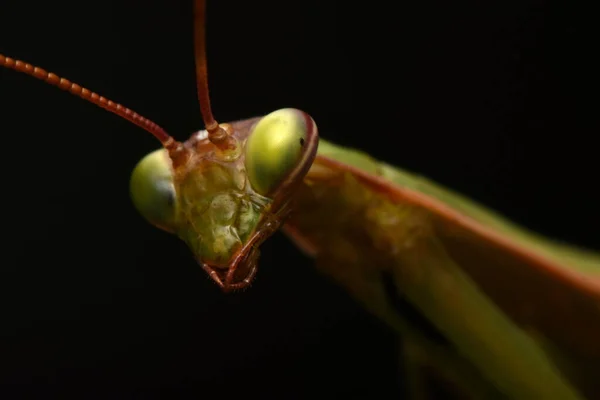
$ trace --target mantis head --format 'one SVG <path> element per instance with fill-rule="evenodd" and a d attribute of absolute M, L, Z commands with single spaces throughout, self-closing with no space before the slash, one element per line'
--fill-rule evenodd
<path fill-rule="evenodd" d="M 167 149 L 156 150 L 142 159 L 133 171 L 130 186 L 133 203 L 141 214 L 153 225 L 176 234 L 187 243 L 198 261 L 214 280 L 225 290 L 244 287 L 250 283 L 256 271 L 260 244 L 278 229 L 290 209 L 289 200 L 294 188 L 309 170 L 316 153 L 318 139 L 316 125 L 306 113 L 295 109 L 282 109 L 263 117 L 221 125 L 230 139 L 230 148 L 222 149 L 210 141 L 210 133 L 206 130 L 198 132 L 182 145 L 177 156 L 172 159 Z"/>
<path fill-rule="evenodd" d="M 281 109 L 263 117 L 225 124 L 217 123 L 212 114 L 208 90 L 205 50 L 205 0 L 194 0 L 197 89 L 201 111 L 206 129 L 198 132 L 182 143 L 177 141 L 158 125 L 127 108 L 63 78 L 27 63 L 0 54 L 0 65 L 29 75 L 65 90 L 120 116 L 153 134 L 164 147 L 147 155 L 134 168 L 130 183 L 130 191 L 134 205 L 144 218 L 157 227 L 176 234 L 188 244 L 198 262 L 225 291 L 242 288 L 250 284 L 256 272 L 260 244 L 277 230 L 290 210 L 290 200 L 294 190 L 309 170 L 317 151 L 318 137 L 316 125 L 309 115 L 297 109 Z"/>

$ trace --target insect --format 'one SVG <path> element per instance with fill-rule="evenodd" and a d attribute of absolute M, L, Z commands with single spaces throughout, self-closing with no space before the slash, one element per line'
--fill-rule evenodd
<path fill-rule="evenodd" d="M 165 147 L 142 160 L 132 175 L 132 197 L 138 209 L 151 223 L 177 234 L 185 240 L 209 276 L 225 290 L 241 289 L 250 284 L 257 270 L 259 245 L 285 221 L 284 231 L 306 252 L 317 259 L 318 268 L 333 277 L 369 309 L 404 335 L 412 365 L 436 365 L 445 377 L 470 390 L 504 393 L 514 398 L 575 398 L 596 393 L 595 380 L 600 354 L 597 339 L 599 332 L 598 257 L 589 253 L 553 243 L 524 232 L 486 210 L 430 182 L 374 160 L 364 154 L 319 140 L 314 122 L 302 111 L 285 109 L 262 118 L 218 125 L 211 116 L 206 77 L 202 30 L 196 30 L 199 96 L 207 129 L 192 136 L 186 143 L 178 143 L 153 123 L 116 104 L 46 72 L 2 56 L 0 64 L 41 78 L 101 105 L 152 132 Z M 429 320 L 438 336 L 424 333 L 423 327 L 400 315 L 391 305 L 385 279 Z M 204 4 L 197 3 L 197 27 L 202 27 Z"/>

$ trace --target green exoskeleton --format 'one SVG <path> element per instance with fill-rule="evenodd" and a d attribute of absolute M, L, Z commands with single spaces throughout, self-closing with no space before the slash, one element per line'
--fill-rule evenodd
<path fill-rule="evenodd" d="M 198 262 L 224 291 L 248 287 L 257 271 L 260 244 L 281 227 L 302 250 L 316 259 L 317 268 L 343 286 L 356 300 L 398 332 L 404 348 L 403 357 L 410 372 L 411 395 L 427 396 L 427 386 L 421 375 L 434 368 L 438 380 L 452 383 L 460 393 L 476 398 L 553 399 L 600 398 L 600 258 L 597 254 L 550 241 L 522 229 L 483 207 L 429 181 L 355 151 L 319 139 L 316 124 L 304 111 L 284 108 L 259 118 L 220 124 L 213 119 L 208 93 L 204 32 L 204 1 L 195 1 L 195 31 L 198 95 L 206 129 L 195 133 L 184 143 L 178 142 L 156 124 L 126 108 L 40 68 L 0 55 L 0 64 L 53 84 L 119 115 L 152 133 L 164 146 L 142 159 L 131 174 L 131 197 L 136 208 L 151 224 L 177 235 L 187 243 Z M 429 324 L 426 328 L 393 305 L 393 296 L 405 298 Z"/>

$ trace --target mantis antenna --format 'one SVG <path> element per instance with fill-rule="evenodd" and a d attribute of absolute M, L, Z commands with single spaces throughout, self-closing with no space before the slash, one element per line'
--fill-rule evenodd
<path fill-rule="evenodd" d="M 167 149 L 173 146 L 176 142 L 164 129 L 152 121 L 138 114 L 132 110 L 119 104 L 107 99 L 88 89 L 59 76 L 53 73 L 19 60 L 7 57 L 0 53 L 0 66 L 20 72 L 24 73 L 57 87 L 90 102 L 131 122 L 146 130 L 157 138 Z"/>
<path fill-rule="evenodd" d="M 216 121 L 212 113 L 208 87 L 206 53 L 206 31 L 205 24 L 206 4 L 206 0 L 195 0 L 194 5 L 194 36 L 195 52 L 196 78 L 198 98 L 203 119 L 208 135 L 208 139 L 214 144 L 222 150 L 235 148 L 236 144 L 235 139 L 221 126 Z"/>
<path fill-rule="evenodd" d="M 182 156 L 186 155 L 187 151 L 183 146 L 181 142 L 177 141 L 156 123 L 145 117 L 88 89 L 43 69 L 20 60 L 7 57 L 0 53 L 0 66 L 24 73 L 57 87 L 92 103 L 127 120 L 144 129 L 157 138 L 168 151 L 175 167 L 183 162 Z M 205 42 L 205 12 L 206 6 L 204 0 L 194 0 L 194 25 L 196 73 L 198 96 L 200 108 L 208 135 L 209 140 L 221 150 L 236 148 L 236 141 L 226 130 L 217 123 L 212 114 L 208 90 Z"/>

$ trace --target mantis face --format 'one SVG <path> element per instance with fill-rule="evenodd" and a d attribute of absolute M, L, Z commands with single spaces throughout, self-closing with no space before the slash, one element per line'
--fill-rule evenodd
<path fill-rule="evenodd" d="M 207 131 L 201 131 L 191 137 L 183 146 L 188 155 L 182 164 L 175 167 L 165 148 L 149 154 L 138 163 L 131 176 L 130 189 L 134 205 L 144 218 L 157 227 L 176 234 L 187 243 L 198 261 L 216 282 L 224 289 L 240 288 L 249 284 L 255 274 L 260 244 L 277 230 L 290 209 L 289 200 L 294 188 L 302 181 L 316 155 L 318 135 L 315 123 L 306 113 L 295 109 L 282 109 L 260 118 L 223 125 L 237 144 L 228 151 L 223 152 L 208 140 Z"/>

